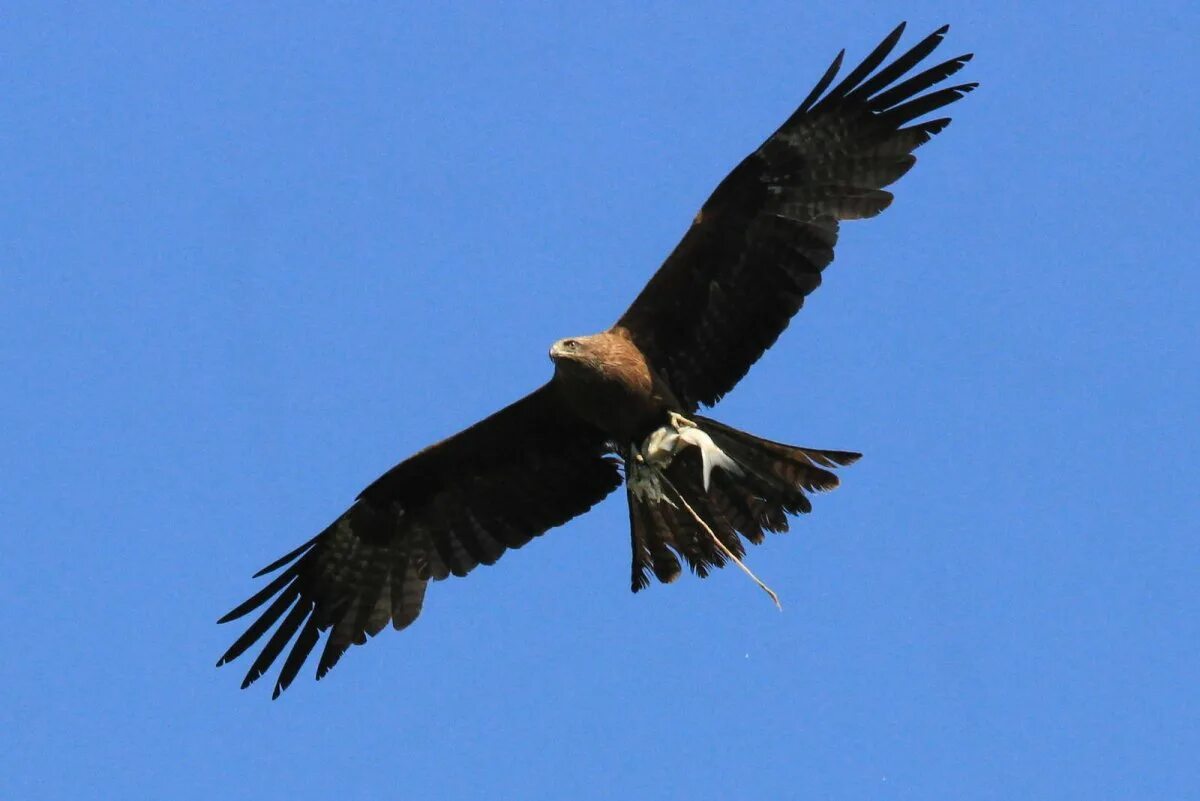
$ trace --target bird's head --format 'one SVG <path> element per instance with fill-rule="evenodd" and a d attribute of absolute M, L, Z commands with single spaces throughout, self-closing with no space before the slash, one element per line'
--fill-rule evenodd
<path fill-rule="evenodd" d="M 585 367 L 593 365 L 597 360 L 597 352 L 595 340 L 595 336 L 582 336 L 562 339 L 554 342 L 549 351 L 549 357 L 555 363 L 556 367 Z"/>
<path fill-rule="evenodd" d="M 553 343 L 549 351 L 549 357 L 556 365 L 564 361 L 577 361 L 582 357 L 584 349 L 580 341 L 582 338 L 577 337 L 561 339 Z"/>

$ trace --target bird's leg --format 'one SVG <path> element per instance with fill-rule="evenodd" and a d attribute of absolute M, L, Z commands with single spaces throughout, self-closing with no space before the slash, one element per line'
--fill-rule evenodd
<path fill-rule="evenodd" d="M 682 415 L 671 410 L 668 414 L 668 418 L 671 425 L 677 432 L 684 428 L 697 428 L 696 424 Z"/>

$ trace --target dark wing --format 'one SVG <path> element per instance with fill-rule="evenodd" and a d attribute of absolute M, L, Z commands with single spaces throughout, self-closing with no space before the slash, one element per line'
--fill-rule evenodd
<path fill-rule="evenodd" d="M 714 404 L 743 377 L 753 363 L 774 343 L 808 295 L 820 284 L 821 272 L 832 260 L 840 220 L 873 217 L 889 205 L 893 196 L 882 189 L 902 176 L 915 162 L 912 152 L 949 124 L 947 117 L 912 124 L 913 120 L 953 102 L 977 85 L 965 84 L 925 92 L 960 69 L 972 56 L 955 57 L 896 83 L 937 47 L 948 28 L 941 28 L 871 76 L 892 50 L 904 29 L 903 23 L 842 81 L 825 93 L 841 66 L 841 53 L 798 109 L 768 140 L 727 175 L 704 205 L 687 234 L 616 325 L 625 328 L 687 409 Z"/>
<path fill-rule="evenodd" d="M 282 619 L 247 672 L 243 688 L 259 678 L 294 639 L 275 686 L 274 698 L 289 685 L 325 630 L 330 632 L 318 663 L 317 678 L 321 678 L 352 644 L 362 644 L 390 623 L 399 630 L 419 616 L 427 582 L 466 574 L 479 564 L 492 564 L 509 548 L 519 548 L 536 536 L 588 510 L 621 483 L 617 460 L 609 455 L 603 434 L 566 412 L 551 384 L 547 385 L 466 430 L 420 452 L 390 470 L 363 491 L 353 505 L 320 535 L 260 571 L 255 577 L 284 568 L 269 584 L 221 619 L 222 624 L 271 603 L 220 659 L 218 666 L 237 658 Z"/>

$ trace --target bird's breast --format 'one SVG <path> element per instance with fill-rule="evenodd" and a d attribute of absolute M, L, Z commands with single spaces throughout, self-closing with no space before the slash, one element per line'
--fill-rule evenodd
<path fill-rule="evenodd" d="M 661 423 L 671 405 L 656 389 L 656 384 L 643 359 L 627 360 L 605 362 L 598 370 L 595 366 L 567 365 L 556 370 L 555 380 L 566 404 L 576 415 L 601 429 L 613 440 L 623 444 L 639 440 Z"/>

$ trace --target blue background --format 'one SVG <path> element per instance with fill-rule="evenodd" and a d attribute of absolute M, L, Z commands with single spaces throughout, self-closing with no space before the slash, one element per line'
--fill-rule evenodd
<path fill-rule="evenodd" d="M 422 11 L 398 4 L 15 4 L 0 31 L 0 381 L 4 642 L 0 671 L 0 795 L 4 798 L 485 798 L 1178 799 L 1200 797 L 1197 433 L 1198 10 L 1191 2 L 1057 4 L 839 3 L 461 6 Z M 404 456 L 515 399 L 549 377 L 548 343 L 611 324 L 669 251 L 718 179 L 790 113 L 842 45 L 856 62 L 902 17 L 911 20 L 908 43 L 947 20 L 955 26 L 939 54 L 978 53 L 963 75 L 984 87 L 954 107 L 955 124 L 927 147 L 883 217 L 845 226 L 835 265 L 793 326 L 714 416 L 774 439 L 866 453 L 811 516 L 750 554 L 750 565 L 783 596 L 782 615 L 738 571 L 629 594 L 627 517 L 621 495 L 491 567 L 432 587 L 417 625 L 352 650 L 325 682 L 302 679 L 276 704 L 265 684 L 237 691 L 246 660 L 218 672 L 212 664 L 240 629 L 213 621 L 257 586 L 249 574 L 326 525 L 368 481 Z"/>

